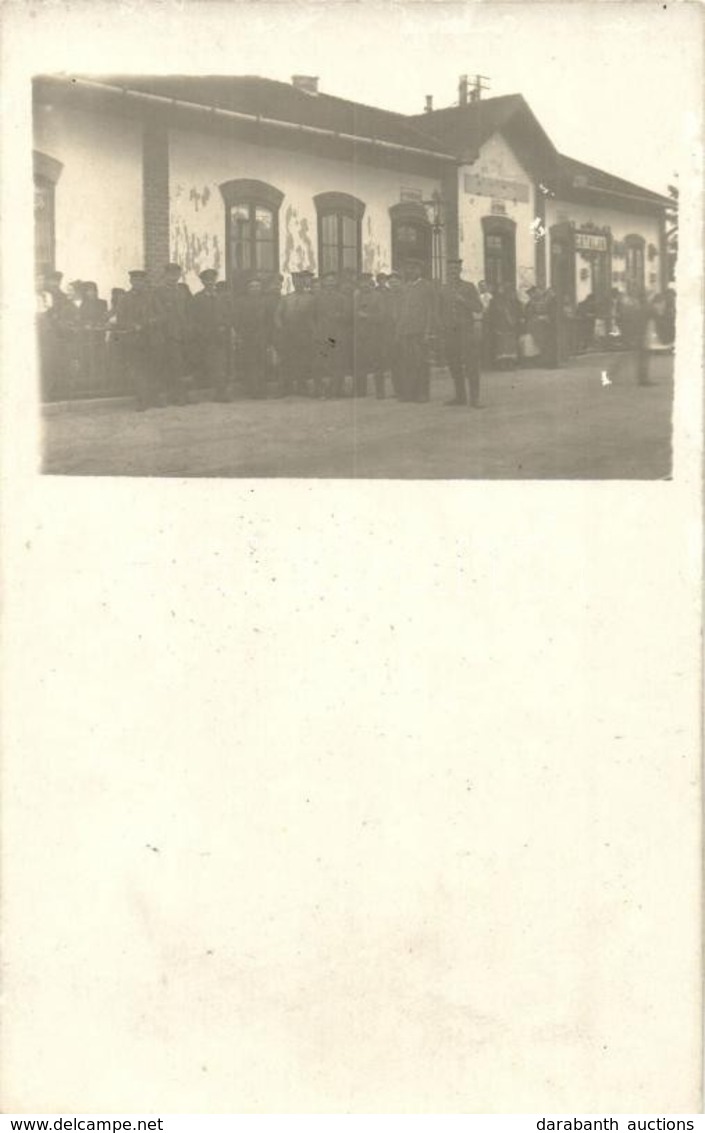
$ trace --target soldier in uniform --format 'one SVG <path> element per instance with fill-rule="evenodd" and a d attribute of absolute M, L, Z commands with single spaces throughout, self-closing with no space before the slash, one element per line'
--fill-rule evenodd
<path fill-rule="evenodd" d="M 159 351 L 163 385 L 171 402 L 181 406 L 187 403 L 186 388 L 187 360 L 186 356 L 189 328 L 189 306 L 191 299 L 189 288 L 180 282 L 182 272 L 178 264 L 171 263 L 166 265 L 162 283 L 154 291 L 161 317 Z"/>
<path fill-rule="evenodd" d="M 357 289 L 354 294 L 354 390 L 355 396 L 366 396 L 369 373 L 374 377 L 377 396 L 384 396 L 380 391 L 380 379 L 383 384 L 382 331 L 382 320 L 383 314 L 380 294 L 375 287 L 373 274 L 364 273 L 359 276 Z"/>
<path fill-rule="evenodd" d="M 129 271 L 130 289 L 119 300 L 116 319 L 117 328 L 122 337 L 124 358 L 129 379 L 137 399 L 137 409 L 142 410 L 164 404 L 158 353 L 160 313 L 153 290 L 149 288 L 147 273 L 142 270 Z"/>
<path fill-rule="evenodd" d="M 68 381 L 67 388 L 74 392 L 80 391 L 85 384 L 83 349 L 83 338 L 80 322 L 80 309 L 83 299 L 84 282 L 78 278 L 69 282 L 66 294 L 69 302 L 64 308 L 62 323 L 63 347 L 62 345 L 64 379 Z"/>
<path fill-rule="evenodd" d="M 388 363 L 394 396 L 399 399 L 403 393 L 401 346 L 400 340 L 397 334 L 397 325 L 400 311 L 403 283 L 401 275 L 393 270 L 388 276 L 387 287 L 388 292 L 384 308 L 384 335 L 387 343 Z"/>
<path fill-rule="evenodd" d="M 234 308 L 233 289 L 229 281 L 217 280 L 215 287 L 216 292 L 220 297 L 228 313 L 229 329 L 226 335 L 226 387 L 231 390 L 234 382 L 235 354 L 233 338 L 234 334 Z"/>
<path fill-rule="evenodd" d="M 285 383 L 282 378 L 278 333 L 276 325 L 276 316 L 282 296 L 284 281 L 284 275 L 278 272 L 269 276 L 263 287 L 263 299 L 266 311 L 266 351 L 265 378 L 267 382 L 274 378 L 278 378 L 279 395 L 284 397 L 284 387 Z"/>
<path fill-rule="evenodd" d="M 50 398 L 58 396 L 66 389 L 71 351 L 72 333 L 76 311 L 69 297 L 61 288 L 63 273 L 56 271 L 48 271 L 43 278 L 43 288 L 40 294 L 39 332 L 40 364 L 43 396 Z"/>
<path fill-rule="evenodd" d="M 650 387 L 653 383 L 649 375 L 649 352 L 647 338 L 649 318 L 649 308 L 643 291 L 628 293 L 623 300 L 621 320 L 623 340 L 627 353 L 622 354 L 615 372 L 621 376 L 631 358 L 637 385 Z"/>
<path fill-rule="evenodd" d="M 125 288 L 111 288 L 110 306 L 107 315 L 106 351 L 107 355 L 107 383 L 109 390 L 116 392 L 125 390 L 126 372 L 123 337 L 117 327 L 117 313 L 120 302 L 126 293 Z"/>
<path fill-rule="evenodd" d="M 85 281 L 82 287 L 82 299 L 78 313 L 78 321 L 81 332 L 81 367 L 82 377 L 87 387 L 92 390 L 97 387 L 103 390 L 107 383 L 106 335 L 108 316 L 108 306 L 106 301 L 99 298 L 97 284 L 92 281 Z"/>
<path fill-rule="evenodd" d="M 400 348 L 401 380 L 400 401 L 428 402 L 430 394 L 430 368 L 428 347 L 433 328 L 435 297 L 430 284 L 422 277 L 423 263 L 418 260 L 409 260 L 406 265 L 406 281 L 401 290 L 396 330 L 396 337 Z"/>
<path fill-rule="evenodd" d="M 315 299 L 307 285 L 312 273 L 306 271 L 292 272 L 293 291 L 279 300 L 274 320 L 277 346 L 280 356 L 281 388 L 284 395 L 290 394 L 292 390 L 299 394 L 307 393 L 307 383 L 312 374 L 313 366 L 313 347 Z"/>
<path fill-rule="evenodd" d="M 384 399 L 385 395 L 386 373 L 392 372 L 392 352 L 394 325 L 392 314 L 392 292 L 389 285 L 390 273 L 380 272 L 376 276 L 376 293 L 379 319 L 378 328 L 379 341 L 378 350 L 378 359 L 379 371 L 375 375 L 376 396 L 380 399 Z"/>
<path fill-rule="evenodd" d="M 238 298 L 235 307 L 235 320 L 240 364 L 246 391 L 252 398 L 267 398 L 268 348 L 271 344 L 272 331 L 269 320 L 270 310 L 267 298 L 262 289 L 262 281 L 256 276 L 247 280 L 244 295 Z"/>
<path fill-rule="evenodd" d="M 447 260 L 448 280 L 441 290 L 439 314 L 445 356 L 455 387 L 455 397 L 446 404 L 458 406 L 470 404 L 474 408 L 479 408 L 481 337 L 481 322 L 483 315 L 483 306 L 475 286 L 461 279 L 462 259 Z"/>
<path fill-rule="evenodd" d="M 337 277 L 335 272 L 330 271 L 323 274 L 321 278 L 321 290 L 315 295 L 314 322 L 314 362 L 315 392 L 317 396 L 330 397 L 342 397 L 344 378 L 346 373 L 345 344 L 346 315 L 347 303 L 346 298 L 337 286 Z"/>
<path fill-rule="evenodd" d="M 232 321 L 230 296 L 216 290 L 217 272 L 213 269 L 205 269 L 199 275 L 204 288 L 190 300 L 189 311 L 194 351 L 201 383 L 211 389 L 214 400 L 224 402 L 233 399 L 228 368 L 228 344 Z"/>
<path fill-rule="evenodd" d="M 351 393 L 354 392 L 355 354 L 355 293 L 357 285 L 357 275 L 352 269 L 346 268 L 340 272 L 338 280 L 338 288 L 343 300 L 342 306 L 343 316 L 341 332 L 341 354 L 342 372 L 341 395 L 347 396 L 347 377 L 351 378 Z"/>

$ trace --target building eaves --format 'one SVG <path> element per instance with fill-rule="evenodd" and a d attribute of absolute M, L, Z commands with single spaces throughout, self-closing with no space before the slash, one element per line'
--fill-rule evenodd
<path fill-rule="evenodd" d="M 454 156 L 431 135 L 420 130 L 403 115 L 324 94 L 312 94 L 285 83 L 253 76 L 152 76 L 118 75 L 94 76 L 60 76 L 66 83 L 75 80 L 77 84 L 94 84 L 102 89 L 182 107 L 189 107 L 252 120 L 266 126 L 294 127 L 321 135 L 329 134 L 350 140 L 406 150 L 442 160 L 452 160 Z M 57 76 L 40 77 L 39 82 L 57 80 Z"/>
<path fill-rule="evenodd" d="M 674 207 L 674 203 L 670 198 L 619 177 L 599 168 L 561 154 L 558 167 L 562 186 L 566 191 L 576 190 L 600 192 L 627 200 L 631 199 L 664 207 Z"/>

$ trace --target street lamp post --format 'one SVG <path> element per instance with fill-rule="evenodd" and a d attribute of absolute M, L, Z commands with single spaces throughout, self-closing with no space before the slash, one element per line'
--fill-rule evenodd
<path fill-rule="evenodd" d="M 432 195 L 431 199 L 422 201 L 431 227 L 432 241 L 432 277 L 435 282 L 441 282 L 443 278 L 443 243 L 442 236 L 444 224 L 443 201 L 437 189 Z"/>

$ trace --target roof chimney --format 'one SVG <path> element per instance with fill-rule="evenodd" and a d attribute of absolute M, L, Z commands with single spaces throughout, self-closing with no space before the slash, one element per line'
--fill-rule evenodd
<path fill-rule="evenodd" d="M 313 95 L 318 94 L 318 85 L 319 79 L 317 76 L 301 75 L 293 75 L 291 80 L 294 87 L 307 93 Z"/>
<path fill-rule="evenodd" d="M 433 95 L 425 95 L 425 113 L 431 113 L 433 110 Z"/>
<path fill-rule="evenodd" d="M 460 106 L 464 106 L 468 104 L 468 89 L 469 87 L 467 75 L 462 75 L 459 79 L 458 93 L 459 103 Z"/>

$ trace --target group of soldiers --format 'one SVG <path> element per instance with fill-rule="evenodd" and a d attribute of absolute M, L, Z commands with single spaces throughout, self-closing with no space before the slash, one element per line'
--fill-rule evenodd
<path fill-rule="evenodd" d="M 74 281 L 64 293 L 61 272 L 46 272 L 40 287 L 39 339 L 44 395 L 51 399 L 67 387 L 67 374 L 76 377 L 70 388 L 134 391 L 138 408 L 191 403 L 204 389 L 217 401 L 229 401 L 238 393 L 254 398 L 296 395 L 320 398 L 365 397 L 371 387 L 380 400 L 390 390 L 400 402 L 429 401 L 431 362 L 448 366 L 455 388 L 449 405 L 480 407 L 480 371 L 532 366 L 556 368 L 577 350 L 569 335 L 576 321 L 551 288 L 530 287 L 522 304 L 514 287 L 469 283 L 461 278 L 462 260 L 448 259 L 445 284 L 425 280 L 422 262 L 411 259 L 401 273 L 324 272 L 319 279 L 306 270 L 291 273 L 293 291 L 282 295 L 283 276 L 251 277 L 236 291 L 211 268 L 200 272 L 201 289 L 194 295 L 183 281 L 179 264 L 169 263 L 155 282 L 142 269 L 129 272 L 130 290 L 113 289 L 110 308 L 93 283 Z M 604 341 L 635 353 L 638 384 L 648 384 L 648 357 L 655 334 L 663 344 L 673 343 L 676 313 L 666 294 L 650 301 L 613 292 L 610 318 L 602 321 L 612 329 Z"/>
<path fill-rule="evenodd" d="M 160 280 L 152 282 L 144 270 L 129 271 L 130 290 L 114 290 L 110 309 L 99 297 L 94 283 L 75 283 L 70 297 L 61 289 L 62 273 L 48 273 L 43 282 L 40 339 L 45 388 L 51 385 L 57 367 L 65 366 L 67 349 L 75 351 L 76 327 L 83 328 L 82 342 L 95 351 L 106 337 L 116 346 L 139 408 L 191 402 L 196 388 L 207 389 L 216 401 L 231 401 L 237 387 L 252 398 L 297 395 L 321 398 L 364 397 L 372 387 L 378 399 L 387 396 L 388 387 L 401 402 L 429 401 L 431 346 L 441 351 L 455 383 L 455 395 L 449 404 L 479 406 L 483 306 L 476 286 L 461 279 L 462 260 L 448 262 L 448 281 L 440 287 L 423 278 L 423 263 L 412 259 L 404 265 L 404 273 L 323 273 L 319 280 L 309 271 L 292 272 L 292 292 L 282 295 L 283 278 L 249 278 L 237 294 L 210 268 L 199 273 L 202 289 L 193 295 L 183 281 L 180 264 L 166 264 Z"/>

